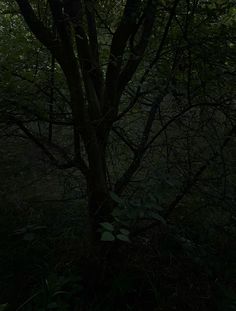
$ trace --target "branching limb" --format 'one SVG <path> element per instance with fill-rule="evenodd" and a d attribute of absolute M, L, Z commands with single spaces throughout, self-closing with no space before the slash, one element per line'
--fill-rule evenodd
<path fill-rule="evenodd" d="M 53 36 L 52 32 L 46 27 L 44 25 L 37 17 L 33 9 L 28 0 L 15 0 L 17 3 L 20 9 L 22 15 L 30 29 L 34 34 L 39 41 L 50 50 L 52 54 L 53 54 L 59 59 L 61 59 L 61 47 L 60 43 L 57 39 L 57 38 Z"/>

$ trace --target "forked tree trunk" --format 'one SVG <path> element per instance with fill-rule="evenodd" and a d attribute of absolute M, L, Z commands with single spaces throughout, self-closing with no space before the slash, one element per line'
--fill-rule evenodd
<path fill-rule="evenodd" d="M 29 0 L 15 0 L 18 4 L 22 15 L 30 29 L 36 37 L 51 53 L 60 66 L 65 76 L 71 98 L 71 105 L 74 127 L 75 160 L 77 161 L 77 166 L 86 178 L 88 190 L 88 207 L 94 239 L 97 240 L 99 223 L 110 219 L 114 203 L 109 194 L 109 189 L 106 177 L 105 153 L 108 136 L 113 124 L 117 118 L 120 100 L 126 87 L 131 80 L 142 60 L 153 30 L 158 2 L 155 0 L 141 1 L 126 0 L 117 26 L 112 36 L 106 71 L 103 78 L 103 68 L 100 64 L 99 50 L 102 51 L 98 38 L 98 32 L 96 22 L 96 1 L 89 1 L 73 0 L 65 1 L 49 0 L 45 5 L 51 11 L 52 23 L 55 27 L 55 33 L 51 31 L 40 17 L 36 9 L 31 4 Z M 177 5 L 180 0 L 175 0 L 171 14 L 155 59 L 155 64 L 161 52 L 172 19 Z M 143 135 L 143 139 L 138 150 L 143 152 L 143 148 L 150 132 L 151 126 L 148 118 Z M 128 180 L 141 162 L 136 160 L 124 174 L 124 179 Z M 81 152 L 81 141 L 85 149 L 86 157 Z"/>
<path fill-rule="evenodd" d="M 102 228 L 101 227 L 100 222 L 107 222 L 111 221 L 111 215 L 114 205 L 114 203 L 110 195 L 110 191 L 107 179 L 106 169 L 106 165 L 105 144 L 99 143 L 100 139 L 97 134 L 93 128 L 93 138 L 89 139 L 89 146 L 86 147 L 87 155 L 89 163 L 89 171 L 87 177 L 86 175 L 87 186 L 88 206 L 88 210 L 90 221 L 91 226 L 93 243 L 97 244 L 100 240 L 101 232 L 98 230 Z"/>

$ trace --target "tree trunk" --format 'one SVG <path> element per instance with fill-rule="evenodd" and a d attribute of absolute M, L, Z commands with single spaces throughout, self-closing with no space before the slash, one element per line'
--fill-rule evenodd
<path fill-rule="evenodd" d="M 100 161 L 99 170 L 96 168 L 93 172 L 91 169 L 89 178 L 87 180 L 88 202 L 88 208 L 91 226 L 92 228 L 94 241 L 97 242 L 100 240 L 100 234 L 99 229 L 101 228 L 100 223 L 103 222 L 108 222 L 112 220 L 111 212 L 113 211 L 114 203 L 110 196 L 109 189 L 106 176 L 106 166 L 105 155 L 102 151 L 99 155 L 93 155 L 97 158 L 94 158 L 95 163 Z"/>

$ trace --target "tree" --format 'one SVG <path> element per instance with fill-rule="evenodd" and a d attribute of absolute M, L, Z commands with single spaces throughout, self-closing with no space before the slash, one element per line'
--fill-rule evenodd
<path fill-rule="evenodd" d="M 55 124 L 72 125 L 74 150 L 73 158 L 62 149 L 57 147 L 67 161 L 62 164 L 20 119 L 10 116 L 11 120 L 17 124 L 24 133 L 42 149 L 54 165 L 60 168 L 76 167 L 85 176 L 88 192 L 88 205 L 93 231 L 96 236 L 99 223 L 110 220 L 110 215 L 115 203 L 110 194 L 111 190 L 120 196 L 140 166 L 144 156 L 156 140 L 169 127 L 186 114 L 191 121 L 191 112 L 201 110 L 201 117 L 205 112 L 205 107 L 217 110 L 226 108 L 218 102 L 220 94 L 214 99 L 209 99 L 206 103 L 206 83 L 210 83 L 207 92 L 210 98 L 214 95 L 216 87 L 213 81 L 219 72 L 210 71 L 212 76 L 206 81 L 204 73 L 207 69 L 199 45 L 207 42 L 203 36 L 208 35 L 208 52 L 212 38 L 211 32 L 215 35 L 218 31 L 212 18 L 216 16 L 222 24 L 222 16 L 229 16 L 232 4 L 214 2 L 220 6 L 220 13 L 206 3 L 195 1 L 159 1 L 152 0 L 120 1 L 115 4 L 109 1 L 62 1 L 56 0 L 42 1 L 16 0 L 26 24 L 36 37 L 52 55 L 51 64 L 52 77 L 58 63 L 65 77 L 70 99 L 67 103 L 67 109 L 72 115 L 72 119 L 55 120 L 52 109 L 45 119 L 51 126 Z M 110 184 L 109 177 L 109 161 L 107 151 L 112 131 L 122 140 L 132 154 L 130 161 L 118 178 Z M 120 121 L 128 123 L 131 119 L 130 112 L 145 98 L 141 113 L 143 120 L 132 131 L 133 141 L 115 125 Z M 170 113 L 166 123 L 162 123 L 160 108 L 163 98 L 171 91 L 176 101 L 182 102 L 175 114 Z M 192 186 L 198 173 L 197 169 L 196 174 L 190 172 L 186 179 L 191 181 L 170 205 L 172 209 Z M 156 121 L 159 117 L 161 125 L 155 134 Z M 48 94 L 53 105 L 53 86 Z M 229 70 L 231 65 L 224 65 L 222 70 Z M 198 118 L 190 124 L 196 126 Z M 181 91 L 185 93 L 186 88 L 186 95 L 177 94 Z M 227 61 L 221 58 L 218 63 Z M 198 33 L 203 35 L 195 39 Z M 224 102 L 232 101 L 229 97 Z M 194 95 L 197 89 L 198 98 Z M 201 165 L 197 168 L 201 171 Z"/>
<path fill-rule="evenodd" d="M 139 296 L 154 293 L 154 307 L 167 308 L 176 305 L 181 309 L 191 308 L 191 292 L 201 308 L 209 309 L 210 301 L 218 302 L 214 294 L 215 279 L 221 280 L 217 286 L 226 285 L 231 296 L 232 252 L 227 252 L 227 245 L 232 250 L 235 232 L 235 147 L 231 143 L 235 137 L 236 124 L 235 95 L 235 9 L 233 0 L 158 0 L 77 1 L 67 0 L 4 0 L 0 4 L 0 141 L 6 141 L 3 135 L 9 135 L 12 143 L 9 149 L 3 143 L 1 164 L 7 181 L 6 186 L 0 189 L 0 197 L 8 203 L 15 199 L 12 194 L 21 182 L 29 186 L 28 176 L 22 170 L 26 160 L 8 165 L 19 150 L 17 143 L 25 139 L 35 143 L 34 157 L 39 159 L 38 147 L 53 166 L 51 178 L 59 173 L 77 176 L 77 184 L 87 184 L 88 207 L 93 239 L 87 241 L 92 245 L 89 259 L 81 244 L 80 220 L 82 203 L 77 200 L 70 205 L 58 200 L 48 203 L 47 192 L 53 192 L 54 187 L 43 187 L 32 193 L 32 188 L 27 188 L 30 198 L 22 196 L 22 207 L 30 208 L 30 215 L 22 218 L 22 208 L 16 221 L 16 232 L 10 224 L 15 215 L 7 204 L 3 212 L 3 237 L 7 258 L 13 257 L 15 264 L 32 262 L 33 266 L 39 265 L 39 276 L 33 277 L 36 281 L 45 278 L 42 287 L 32 286 L 32 275 L 28 280 L 33 292 L 24 297 L 18 290 L 5 301 L 13 301 L 10 308 L 15 310 L 30 304 L 46 308 L 50 278 L 41 268 L 45 257 L 49 264 L 47 271 L 58 271 L 60 275 L 72 277 L 72 284 L 62 284 L 62 296 L 67 300 L 66 291 L 74 288 L 74 273 L 80 273 L 84 290 L 77 289 L 80 297 L 95 297 L 91 304 L 81 298 L 81 308 L 110 309 L 107 297 L 122 302 L 124 296 L 124 309 L 134 292 L 135 284 L 144 283 Z M 102 240 L 111 241 L 118 239 L 128 242 L 130 237 L 136 243 L 124 245 L 113 253 L 107 251 L 106 245 L 117 247 L 116 243 L 99 243 L 99 226 L 102 232 Z M 186 286 L 169 286 L 167 273 L 186 279 Z M 131 285 L 114 299 L 112 288 L 117 294 L 119 285 L 127 282 Z M 8 282 L 11 265 L 3 260 L 4 279 Z M 31 273 L 29 264 L 20 268 L 20 288 L 25 269 Z M 174 259 L 172 265 L 165 266 L 166 253 Z M 178 299 L 168 299 L 176 291 L 185 293 Z M 190 269 L 196 272 L 191 278 L 192 292 L 188 289 Z M 163 273 L 155 275 L 156 265 L 162 266 Z M 48 226 L 46 232 L 37 233 L 42 224 Z M 74 298 L 70 295 L 68 308 L 72 309 Z M 14 296 L 24 299 L 21 303 L 14 303 Z M 113 255 L 103 261 L 103 253 Z M 52 302 L 60 298 L 52 292 Z M 145 283 L 151 266 L 150 282 Z M 167 285 L 153 288 L 154 283 Z M 75 215 L 73 203 L 79 208 Z M 134 238 L 144 232 L 146 237 Z M 205 292 L 210 293 L 209 298 L 205 300 Z M 64 258 L 53 258 L 62 253 Z M 14 256 L 22 251 L 23 257 Z M 53 216 L 56 211 L 59 221 Z M 56 307 L 54 302 L 47 307 Z M 20 182 L 16 181 L 21 172 Z M 10 250 L 12 241 L 14 252 Z M 17 227 L 26 223 L 22 229 Z M 54 251 L 47 252 L 53 246 Z M 22 236 L 22 243 L 17 243 Z"/>
<path fill-rule="evenodd" d="M 153 31 L 158 1 L 128 1 L 119 4 L 120 16 L 117 25 L 113 25 L 111 43 L 105 75 L 101 66 L 101 59 L 97 28 L 97 18 L 96 14 L 98 7 L 109 5 L 108 1 L 62 1 L 52 0 L 48 1 L 51 20 L 47 21 L 40 19 L 36 6 L 36 1 L 31 3 L 27 0 L 17 0 L 21 13 L 30 29 L 36 37 L 51 53 L 60 66 L 64 74 L 70 95 L 70 107 L 72 112 L 74 135 L 74 158 L 72 162 L 63 166 L 76 166 L 83 174 L 87 183 L 90 215 L 96 231 L 100 222 L 109 219 L 113 204 L 109 191 L 107 176 L 106 150 L 113 124 L 117 120 L 122 96 L 127 85 L 134 75 L 143 58 Z M 152 122 L 151 114 L 142 137 L 142 141 L 134 153 L 134 160 L 123 176 L 116 184 L 115 189 L 117 193 L 121 192 L 140 163 Z M 171 12 L 172 16 L 179 1 L 175 1 Z M 86 154 L 82 155 L 82 145 Z M 47 2 L 38 5 L 43 7 Z M 26 131 L 23 125 L 21 130 Z M 124 4 L 123 13 L 121 11 Z"/>

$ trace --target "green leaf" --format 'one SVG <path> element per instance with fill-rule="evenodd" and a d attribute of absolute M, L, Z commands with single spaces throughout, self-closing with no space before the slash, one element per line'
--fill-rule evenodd
<path fill-rule="evenodd" d="M 57 303 L 55 302 L 51 302 L 53 303 L 49 303 L 47 306 L 48 309 L 57 309 L 58 307 Z"/>
<path fill-rule="evenodd" d="M 23 238 L 23 240 L 27 241 L 31 241 L 34 240 L 35 236 L 35 234 L 33 233 L 26 233 Z"/>
<path fill-rule="evenodd" d="M 117 238 L 118 239 L 125 242 L 131 242 L 128 236 L 123 234 L 119 234 L 116 236 Z"/>
<path fill-rule="evenodd" d="M 115 208 L 112 212 L 112 216 L 115 217 L 119 217 L 123 214 L 122 213 L 121 209 L 117 208 Z"/>
<path fill-rule="evenodd" d="M 128 236 L 130 233 L 130 231 L 126 229 L 122 228 L 121 227 L 120 231 L 122 234 Z"/>
<path fill-rule="evenodd" d="M 113 200 L 117 203 L 119 204 L 123 204 L 123 200 L 115 193 L 114 192 L 110 192 L 110 195 Z"/>
<path fill-rule="evenodd" d="M 158 220 L 164 224 L 166 224 L 166 220 L 159 214 L 155 212 L 149 212 L 148 215 L 149 216 L 154 219 L 157 220 Z"/>
<path fill-rule="evenodd" d="M 114 231 L 114 227 L 111 223 L 107 222 L 100 223 L 100 225 L 105 229 L 109 231 Z"/>
<path fill-rule="evenodd" d="M 102 233 L 101 240 L 104 241 L 114 241 L 115 240 L 115 236 L 110 232 L 106 231 Z"/>
<path fill-rule="evenodd" d="M 0 311 L 4 311 L 8 305 L 9 304 L 1 304 L 0 307 Z"/>

